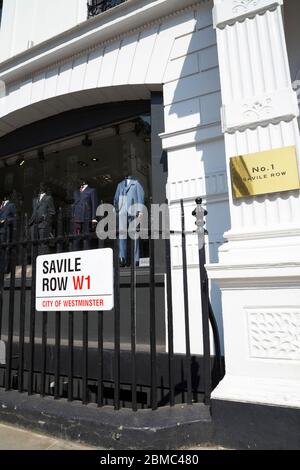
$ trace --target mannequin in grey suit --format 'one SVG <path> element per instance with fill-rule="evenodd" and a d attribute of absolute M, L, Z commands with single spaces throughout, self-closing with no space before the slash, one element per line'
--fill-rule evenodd
<path fill-rule="evenodd" d="M 33 212 L 29 224 L 31 226 L 31 230 L 32 238 L 36 237 L 40 240 L 49 238 L 51 233 L 53 222 L 53 218 L 56 213 L 53 198 L 49 193 L 46 184 L 41 182 L 39 194 L 33 200 Z M 39 255 L 48 253 L 49 249 L 47 244 L 39 245 Z"/>
<path fill-rule="evenodd" d="M 127 212 L 132 205 L 137 205 L 138 211 L 137 215 L 141 216 L 143 214 L 143 210 L 145 195 L 144 190 L 140 182 L 134 176 L 126 176 L 124 180 L 118 185 L 115 195 L 114 202 L 114 206 L 119 212 L 119 231 L 122 232 L 127 230 L 128 225 L 135 217 Z M 119 238 L 119 250 L 120 266 L 125 268 L 127 257 L 127 236 L 120 233 Z M 135 262 L 138 267 L 140 257 L 140 240 L 138 239 L 135 243 Z"/>

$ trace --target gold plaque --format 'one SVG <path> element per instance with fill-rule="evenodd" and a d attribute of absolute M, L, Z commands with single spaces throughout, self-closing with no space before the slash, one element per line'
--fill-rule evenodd
<path fill-rule="evenodd" d="M 298 166 L 296 148 L 292 146 L 289 147 L 245 155 L 236 156 L 230 159 L 230 166 L 233 194 L 234 198 L 239 198 L 300 189 Z"/>

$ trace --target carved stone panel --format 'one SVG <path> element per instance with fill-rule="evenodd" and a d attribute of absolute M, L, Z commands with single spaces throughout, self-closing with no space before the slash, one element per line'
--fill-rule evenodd
<path fill-rule="evenodd" d="M 283 120 L 288 121 L 299 115 L 299 111 L 296 92 L 294 92 L 292 88 L 287 88 L 273 93 L 267 94 L 260 96 L 256 96 L 237 102 L 233 102 L 223 105 L 222 112 L 223 130 L 226 132 L 232 132 L 238 130 L 242 130 L 251 127 L 256 127 L 262 124 L 276 123 Z"/>
<path fill-rule="evenodd" d="M 233 24 L 237 21 L 241 21 L 248 17 L 252 17 L 256 15 L 269 9 L 274 9 L 279 6 L 283 4 L 283 0 L 214 0 L 214 5 L 215 3 L 213 17 L 214 15 L 214 27 L 224 27 L 228 24 Z"/>
<path fill-rule="evenodd" d="M 289 307 L 259 308 L 247 309 L 249 335 L 250 357 L 254 358 L 273 359 L 300 360 L 300 304 L 299 307 Z"/>

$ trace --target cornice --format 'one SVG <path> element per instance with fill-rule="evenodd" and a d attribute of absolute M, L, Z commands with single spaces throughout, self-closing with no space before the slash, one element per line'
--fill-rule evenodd
<path fill-rule="evenodd" d="M 129 0 L 124 3 L 80 24 L 73 28 L 47 40 L 15 56 L 0 64 L 0 77 L 7 85 L 30 77 L 75 59 L 112 43 L 150 28 L 158 24 L 162 24 L 171 18 L 178 16 L 192 9 L 198 8 L 201 3 L 210 3 L 211 0 L 144 0 L 140 6 L 141 0 Z"/>
<path fill-rule="evenodd" d="M 237 241 L 262 240 L 277 239 L 284 238 L 285 240 L 288 238 L 300 237 L 300 228 L 289 227 L 277 229 L 279 227 L 275 227 L 268 230 L 261 231 L 253 230 L 252 232 L 248 231 L 238 232 L 230 231 L 225 233 L 224 236 L 228 241 Z"/>
<path fill-rule="evenodd" d="M 267 11 L 276 9 L 283 4 L 283 0 L 214 0 L 213 18 L 214 22 L 214 28 L 224 28 L 228 25 L 232 25 L 238 22 L 244 21 L 248 18 L 252 18 L 258 14 L 263 14 Z"/>
<path fill-rule="evenodd" d="M 300 263 L 294 262 L 281 262 L 275 263 L 268 262 L 264 263 L 256 263 L 251 264 L 247 263 L 233 264 L 207 264 L 206 267 L 209 279 L 218 283 L 219 286 L 223 289 L 229 288 L 230 289 L 256 289 L 268 287 L 271 288 L 275 288 L 288 286 L 290 288 L 295 288 L 299 289 L 300 269 Z"/>
<path fill-rule="evenodd" d="M 211 142 L 224 139 L 223 135 L 220 121 L 216 121 L 216 122 L 208 124 L 196 126 L 197 127 L 170 132 L 161 133 L 159 136 L 162 140 L 162 145 L 164 150 L 175 150 L 187 147 Z"/>
<path fill-rule="evenodd" d="M 267 125 L 271 123 L 275 124 L 282 121 L 289 122 L 299 115 L 299 109 L 297 96 L 295 91 L 291 88 L 277 90 L 271 93 L 266 93 L 261 96 L 256 96 L 237 102 L 233 102 L 223 105 L 222 110 L 222 124 L 223 132 L 232 133 L 236 131 L 242 131 L 248 128 L 255 128 L 260 125 Z"/>

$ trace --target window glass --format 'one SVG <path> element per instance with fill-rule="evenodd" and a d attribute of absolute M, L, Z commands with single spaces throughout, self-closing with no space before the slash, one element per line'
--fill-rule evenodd
<path fill-rule="evenodd" d="M 139 116 L 128 121 L 112 125 L 108 127 L 96 130 L 84 135 L 75 136 L 67 140 L 46 145 L 42 148 L 32 150 L 22 155 L 15 155 L 2 159 L 2 167 L 0 173 L 0 198 L 8 194 L 12 194 L 17 206 L 19 214 L 26 214 L 31 215 L 33 198 L 37 195 L 41 181 L 45 182 L 50 189 L 57 209 L 61 207 L 65 216 L 71 215 L 74 191 L 78 188 L 78 180 L 83 177 L 88 181 L 90 186 L 96 188 L 98 195 L 98 200 L 107 203 L 113 203 L 115 193 L 118 183 L 123 180 L 125 176 L 135 176 L 144 187 L 147 203 L 149 196 L 151 165 L 151 124 L 150 116 Z"/>

